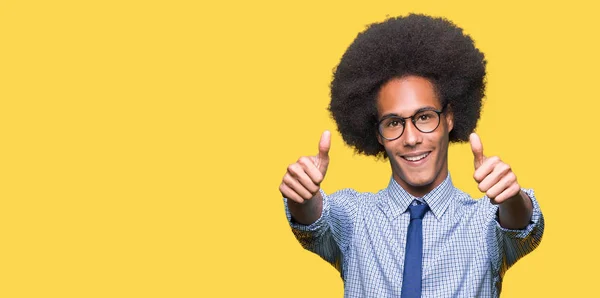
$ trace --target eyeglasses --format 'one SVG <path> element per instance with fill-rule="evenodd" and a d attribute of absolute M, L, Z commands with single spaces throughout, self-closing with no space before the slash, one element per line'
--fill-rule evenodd
<path fill-rule="evenodd" d="M 388 116 L 382 119 L 378 123 L 378 133 L 385 139 L 391 141 L 399 138 L 404 132 L 406 124 L 406 119 L 410 119 L 413 124 L 420 132 L 427 133 L 433 132 L 439 126 L 440 120 L 440 114 L 444 112 L 445 107 L 440 111 L 431 109 L 427 110 L 422 110 L 409 117 Z"/>

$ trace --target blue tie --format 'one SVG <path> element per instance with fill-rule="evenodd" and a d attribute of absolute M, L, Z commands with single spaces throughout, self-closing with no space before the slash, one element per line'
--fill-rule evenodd
<path fill-rule="evenodd" d="M 428 205 L 424 204 L 420 204 L 417 200 L 418 205 L 412 205 L 409 207 L 410 217 L 410 222 L 408 228 L 405 255 L 402 287 L 401 294 L 401 298 L 420 298 L 422 289 L 422 252 L 423 248 L 422 229 L 422 220 L 425 214 L 429 209 Z"/>

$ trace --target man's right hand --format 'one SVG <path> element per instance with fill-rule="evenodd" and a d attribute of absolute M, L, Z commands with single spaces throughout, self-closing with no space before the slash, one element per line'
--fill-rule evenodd
<path fill-rule="evenodd" d="M 331 144 L 331 135 L 329 131 L 324 131 L 319 142 L 319 151 L 317 155 L 313 156 L 304 156 L 298 159 L 296 163 L 289 165 L 281 183 L 279 189 L 283 197 L 290 199 L 297 203 L 302 204 L 318 195 L 320 189 L 320 185 L 325 176 L 329 162 L 329 152 Z"/>

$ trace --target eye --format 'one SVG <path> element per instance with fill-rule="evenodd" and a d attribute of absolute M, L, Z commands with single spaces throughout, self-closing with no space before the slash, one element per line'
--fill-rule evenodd
<path fill-rule="evenodd" d="M 421 114 L 418 119 L 421 120 L 425 121 L 426 120 L 430 119 L 431 117 L 430 115 L 426 114 Z"/>
<path fill-rule="evenodd" d="M 404 125 L 400 119 L 395 119 L 391 118 L 393 119 L 389 119 L 386 125 L 386 127 L 394 128 L 395 127 L 400 127 Z"/>
<path fill-rule="evenodd" d="M 420 113 L 415 116 L 417 122 L 424 123 L 430 122 L 431 121 L 437 118 L 437 114 L 435 112 L 431 111 L 425 111 L 421 113 Z"/>

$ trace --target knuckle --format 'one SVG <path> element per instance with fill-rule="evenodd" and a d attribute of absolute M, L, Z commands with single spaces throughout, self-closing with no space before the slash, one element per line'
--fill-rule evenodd
<path fill-rule="evenodd" d="M 298 163 L 302 165 L 307 165 L 311 163 L 310 159 L 308 157 L 304 156 L 303 156 L 298 159 Z"/>
<path fill-rule="evenodd" d="M 498 195 L 498 196 L 492 199 L 493 200 L 493 204 L 501 204 L 504 200 L 504 198 L 500 195 Z"/>
<path fill-rule="evenodd" d="M 513 187 L 513 188 L 515 191 L 515 193 L 519 193 L 521 190 L 521 188 L 519 184 L 515 182 L 512 187 Z"/>
<path fill-rule="evenodd" d="M 295 197 L 291 198 L 290 199 L 299 204 L 303 204 L 304 202 L 304 200 L 300 197 L 293 196 Z"/>
<path fill-rule="evenodd" d="M 295 164 L 290 164 L 288 167 L 288 172 L 293 174 L 297 174 L 299 170 L 299 166 L 298 163 L 293 163 Z"/>
<path fill-rule="evenodd" d="M 488 159 L 488 161 L 489 159 L 492 164 L 496 164 L 502 161 L 500 159 L 498 156 L 491 156 L 493 157 L 489 157 Z"/>
<path fill-rule="evenodd" d="M 320 172 L 319 172 L 316 174 L 315 181 L 318 185 L 319 184 L 324 180 L 324 175 Z"/>
<path fill-rule="evenodd" d="M 313 196 L 317 194 L 319 192 L 320 188 L 318 185 L 312 185 L 310 191 Z"/>
<path fill-rule="evenodd" d="M 312 198 L 312 194 L 310 192 L 306 191 L 307 192 L 302 192 L 304 193 L 300 196 L 305 200 L 310 200 Z"/>
<path fill-rule="evenodd" d="M 514 189 L 513 186 L 513 182 L 509 179 L 510 180 L 505 180 L 507 181 L 503 184 L 505 189 L 509 191 L 512 191 Z"/>
<path fill-rule="evenodd" d="M 283 184 L 289 185 L 293 179 L 289 174 L 287 174 L 283 177 L 282 181 L 282 185 Z"/>
<path fill-rule="evenodd" d="M 481 192 L 485 192 L 488 190 L 485 188 L 480 184 L 478 186 L 479 191 Z"/>
<path fill-rule="evenodd" d="M 507 175 L 507 177 L 509 181 L 511 184 L 516 182 L 516 176 L 513 172 L 509 172 Z"/>

